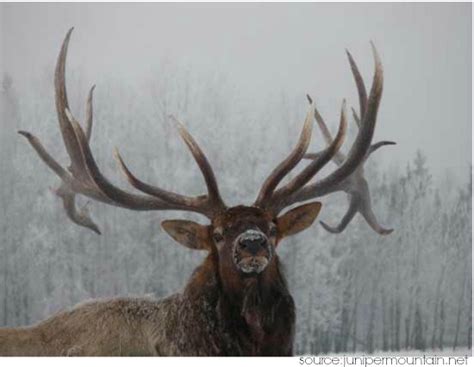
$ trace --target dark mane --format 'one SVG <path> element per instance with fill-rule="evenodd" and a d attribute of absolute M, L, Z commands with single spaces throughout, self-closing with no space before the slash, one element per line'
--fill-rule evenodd
<path fill-rule="evenodd" d="M 254 277 L 219 271 L 219 266 L 217 254 L 211 253 L 192 275 L 184 291 L 184 297 L 197 298 L 205 298 L 212 307 L 216 307 L 218 323 L 222 329 L 230 332 L 246 355 L 281 355 L 283 349 L 285 354 L 291 354 L 293 342 L 295 313 L 293 300 L 288 290 L 286 280 L 281 270 L 281 266 L 277 255 L 271 266 L 258 276 Z"/>

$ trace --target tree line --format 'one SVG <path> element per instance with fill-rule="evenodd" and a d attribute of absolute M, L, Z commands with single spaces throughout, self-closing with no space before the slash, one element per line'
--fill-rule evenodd
<path fill-rule="evenodd" d="M 376 235 L 358 216 L 343 234 L 328 234 L 318 224 L 281 246 L 280 253 L 297 307 L 296 352 L 300 354 L 418 350 L 471 347 L 471 167 L 465 167 L 468 184 L 451 180 L 434 180 L 422 148 L 404 168 L 382 167 L 373 157 L 367 168 L 375 212 L 396 230 L 389 236 Z M 34 132 L 64 163 L 65 155 L 55 117 L 50 73 L 44 73 L 26 93 L 17 94 L 12 78 L 4 76 L 1 99 L 2 132 L 0 136 L 1 203 L 0 220 L 0 325 L 16 326 L 34 323 L 59 310 L 90 298 L 124 295 L 150 295 L 161 297 L 179 290 L 204 255 L 175 245 L 160 229 L 159 222 L 165 218 L 194 216 L 181 213 L 136 213 L 98 205 L 89 206 L 106 235 L 98 236 L 74 225 L 65 218 L 60 202 L 48 188 L 59 183 L 15 133 L 20 127 Z M 251 200 L 266 174 L 292 147 L 300 126 L 287 121 L 303 121 L 304 105 L 283 95 L 268 108 L 260 108 L 257 102 L 246 101 L 251 108 L 239 110 L 235 91 L 222 75 L 204 77 L 177 70 L 163 71 L 143 85 L 143 91 L 128 91 L 113 81 L 105 81 L 96 98 L 96 118 L 91 144 L 102 168 L 116 182 L 121 182 L 110 152 L 117 143 L 132 168 L 145 179 L 184 193 L 197 194 L 203 186 L 190 158 L 166 118 L 171 112 L 179 115 L 204 147 L 216 171 L 224 194 L 232 204 Z M 344 194 L 324 198 L 323 217 L 331 223 L 341 218 L 347 206 Z M 70 97 L 73 113 L 82 117 L 86 90 L 79 75 L 72 72 Z M 85 199 L 79 205 L 88 205 Z"/>

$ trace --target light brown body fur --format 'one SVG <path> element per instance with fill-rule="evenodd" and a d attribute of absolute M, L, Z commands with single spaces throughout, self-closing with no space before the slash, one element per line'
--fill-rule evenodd
<path fill-rule="evenodd" d="M 156 354 L 153 348 L 151 333 L 144 323 L 147 317 L 153 317 L 158 323 L 162 317 L 163 304 L 167 302 L 155 302 L 144 299 L 124 299 L 105 301 L 95 301 L 78 306 L 69 311 L 62 312 L 32 327 L 0 329 L 0 355 L 5 356 L 9 355 L 14 356 L 24 355 L 35 356 L 42 356 L 107 355 L 111 356 L 124 355 L 151 355 Z"/>
<path fill-rule="evenodd" d="M 120 298 L 109 300 L 96 300 L 80 304 L 71 310 L 60 313 L 32 327 L 18 328 L 0 328 L 0 356 L 199 356 L 222 355 L 291 354 L 292 350 L 294 314 L 292 298 L 288 295 L 290 309 L 283 316 L 285 326 L 284 333 L 288 346 L 282 345 L 280 340 L 270 340 L 271 347 L 278 345 L 277 349 L 259 349 L 259 344 L 263 346 L 266 341 L 260 337 L 267 327 L 262 321 L 259 330 L 252 330 L 241 315 L 235 316 L 237 323 L 228 324 L 224 318 L 234 311 L 227 308 L 224 294 L 218 280 L 213 256 L 209 256 L 201 267 L 197 269 L 183 292 L 157 301 L 144 298 Z M 263 320 L 264 315 L 256 313 Z M 271 313 L 271 306 L 266 310 Z M 255 339 L 256 333 L 260 339 Z"/>

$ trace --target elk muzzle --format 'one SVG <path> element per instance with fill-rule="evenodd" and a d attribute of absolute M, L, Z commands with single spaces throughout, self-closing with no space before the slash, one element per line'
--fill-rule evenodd
<path fill-rule="evenodd" d="M 271 245 L 267 236 L 259 230 L 249 229 L 242 233 L 235 239 L 233 249 L 233 256 L 234 262 L 238 269 L 244 273 L 249 274 L 253 273 L 258 274 L 264 270 L 271 260 L 273 252 Z"/>

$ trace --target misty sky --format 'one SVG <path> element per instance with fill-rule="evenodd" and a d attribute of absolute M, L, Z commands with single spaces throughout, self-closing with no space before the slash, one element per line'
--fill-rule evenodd
<path fill-rule="evenodd" d="M 427 154 L 431 168 L 438 175 L 448 171 L 465 179 L 471 159 L 471 4 L 356 4 L 248 4 L 5 4 L 0 4 L 1 18 L 1 68 L 14 76 L 19 95 L 39 73 L 53 68 L 60 44 L 68 28 L 76 26 L 68 63 L 73 68 L 80 69 L 90 82 L 109 77 L 119 79 L 132 86 L 148 75 L 156 64 L 162 61 L 183 63 L 198 71 L 224 73 L 240 94 L 251 100 L 261 100 L 280 91 L 296 96 L 309 92 L 321 103 L 330 119 L 335 120 L 342 98 L 347 97 L 351 105 L 356 105 L 355 89 L 344 52 L 345 47 L 350 49 L 367 79 L 372 75 L 372 62 L 369 41 L 374 40 L 381 55 L 385 71 L 385 85 L 376 138 L 395 140 L 399 145 L 382 155 L 387 162 L 405 164 L 419 148 Z"/>

